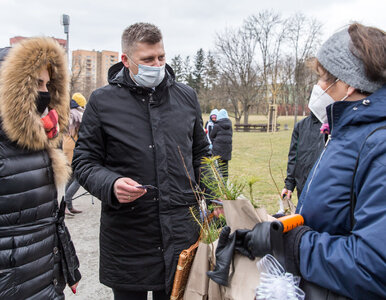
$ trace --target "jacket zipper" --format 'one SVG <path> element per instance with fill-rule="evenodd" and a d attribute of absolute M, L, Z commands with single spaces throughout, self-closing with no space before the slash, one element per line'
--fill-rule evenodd
<path fill-rule="evenodd" d="M 307 197 L 309 190 L 310 186 L 314 178 L 315 173 L 325 152 L 328 145 L 331 139 L 332 132 L 333 128 L 333 108 L 334 104 L 332 104 L 331 109 L 331 130 L 329 134 L 323 150 L 316 164 L 316 165 L 312 174 L 312 176 L 307 186 L 306 195 Z M 303 202 L 300 208 L 299 213 L 300 214 L 301 214 L 303 207 Z"/>

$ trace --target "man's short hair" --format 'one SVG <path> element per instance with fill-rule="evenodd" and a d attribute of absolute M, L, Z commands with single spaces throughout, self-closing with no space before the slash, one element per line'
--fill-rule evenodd
<path fill-rule="evenodd" d="M 135 45 L 135 44 L 139 42 L 151 44 L 156 44 L 162 40 L 162 36 L 161 32 L 155 25 L 148 23 L 135 23 L 124 30 L 121 41 L 122 47 L 122 52 L 126 54 L 130 53 Z"/>

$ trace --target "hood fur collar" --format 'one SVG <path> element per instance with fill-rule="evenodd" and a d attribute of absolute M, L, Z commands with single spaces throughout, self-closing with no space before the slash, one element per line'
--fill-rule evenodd
<path fill-rule="evenodd" d="M 56 41 L 50 38 L 41 37 L 24 40 L 11 49 L 1 67 L 0 80 L 0 115 L 4 132 L 11 141 L 15 142 L 21 147 L 36 151 L 44 149 L 48 151 L 53 162 L 54 171 L 57 184 L 62 182 L 68 175 L 63 166 L 63 162 L 66 163 L 61 154 L 55 150 L 58 146 L 67 127 L 69 115 L 69 79 L 65 51 Z M 35 100 L 38 94 L 38 79 L 41 69 L 49 64 L 51 68 L 49 91 L 52 98 L 48 108 L 57 110 L 59 121 L 59 133 L 57 137 L 49 140 L 47 137 L 36 108 Z"/>

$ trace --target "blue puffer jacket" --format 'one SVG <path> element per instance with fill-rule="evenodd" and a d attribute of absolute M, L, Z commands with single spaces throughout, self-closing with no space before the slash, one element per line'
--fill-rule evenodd
<path fill-rule="evenodd" d="M 300 270 L 304 279 L 354 299 L 386 299 L 386 293 L 386 130 L 378 130 L 365 141 L 367 136 L 376 128 L 386 125 L 386 85 L 364 100 L 349 102 L 335 102 L 327 108 L 331 133 L 330 141 L 311 171 L 298 204 L 298 209 L 305 219 L 305 223 L 313 229 L 303 235 L 300 245 Z M 351 231 L 350 212 L 350 190 L 357 157 L 364 142 L 353 186 L 357 199 L 354 214 L 355 224 Z"/>

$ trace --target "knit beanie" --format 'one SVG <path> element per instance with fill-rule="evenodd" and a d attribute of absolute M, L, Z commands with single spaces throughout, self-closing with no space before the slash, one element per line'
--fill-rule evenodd
<path fill-rule="evenodd" d="M 347 28 L 334 34 L 322 45 L 317 54 L 317 59 L 326 70 L 334 76 L 353 87 L 359 90 L 372 93 L 382 87 L 382 83 L 369 80 L 366 75 L 363 62 L 356 56 L 352 53 L 355 53 L 355 48 L 353 44 Z"/>
<path fill-rule="evenodd" d="M 217 115 L 217 120 L 225 119 L 229 119 L 229 117 L 227 111 L 225 109 L 221 109 Z"/>
<path fill-rule="evenodd" d="M 218 109 L 214 109 L 210 112 L 210 116 L 215 115 L 217 116 L 218 112 Z"/>
<path fill-rule="evenodd" d="M 74 93 L 72 97 L 72 101 L 73 99 L 79 106 L 84 107 L 85 107 L 87 102 L 85 97 L 80 93 Z"/>

